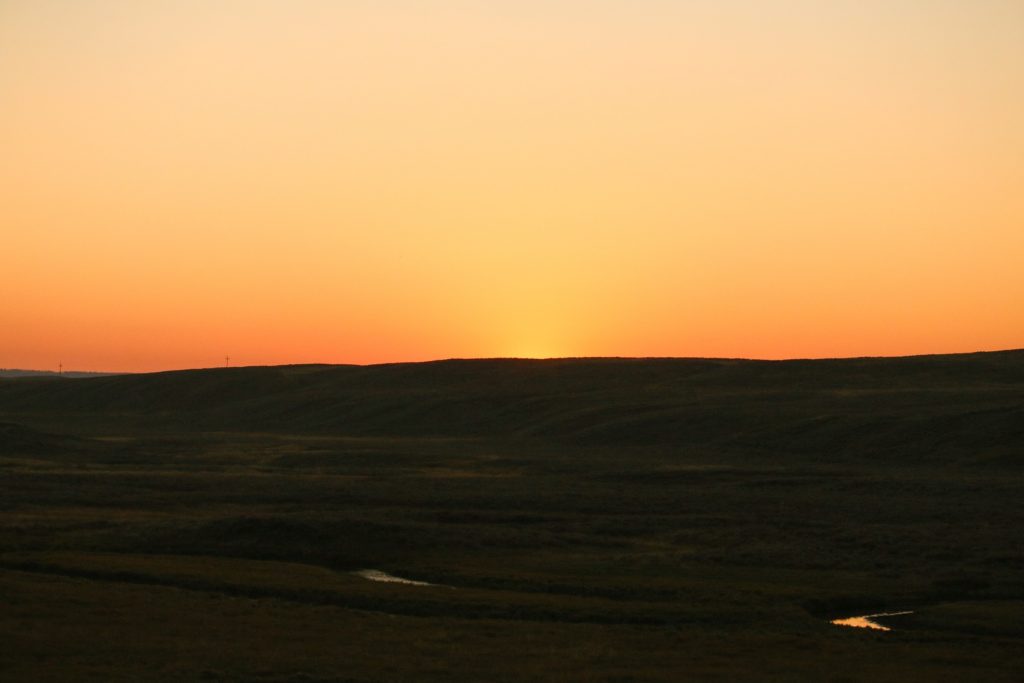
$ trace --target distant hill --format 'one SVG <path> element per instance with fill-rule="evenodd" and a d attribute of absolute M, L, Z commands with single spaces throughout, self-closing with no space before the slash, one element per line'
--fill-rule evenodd
<path fill-rule="evenodd" d="M 899 453 L 900 457 L 931 457 L 948 451 L 996 462 L 1024 455 L 1024 350 L 973 354 L 827 360 L 760 361 L 717 359 L 645 359 L 459 360 L 366 366 L 320 365 L 226 368 L 96 377 L 70 382 L 40 382 L 16 378 L 0 379 L 0 420 L 78 434 L 141 431 L 236 431 L 379 436 L 486 437 L 537 439 L 589 445 L 694 447 L 793 452 L 830 457 L 840 454 Z"/>
<path fill-rule="evenodd" d="M 0 368 L 0 377 L 44 377 L 67 378 L 83 378 L 112 376 L 126 373 L 97 372 L 81 371 L 66 371 L 58 373 L 53 371 Z"/>

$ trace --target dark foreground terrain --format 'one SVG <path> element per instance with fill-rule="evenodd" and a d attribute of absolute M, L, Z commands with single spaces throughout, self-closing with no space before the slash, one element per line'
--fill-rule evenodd
<path fill-rule="evenodd" d="M 243 368 L 77 379 L 0 379 L 0 679 L 4 681 L 653 681 L 1024 681 L 1024 351 L 916 358 L 781 362 L 677 360 L 457 361 L 406 365 Z M 889 632 L 832 626 L 832 618 L 901 610 L 914 613 L 881 620 Z M 434 585 L 373 582 L 353 572 L 369 568 Z"/>

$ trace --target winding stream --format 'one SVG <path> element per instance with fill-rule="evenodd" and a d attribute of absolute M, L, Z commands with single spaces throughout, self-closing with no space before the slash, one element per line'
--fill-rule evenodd
<path fill-rule="evenodd" d="M 850 627 L 861 628 L 865 628 L 883 631 L 891 631 L 892 629 L 873 620 L 874 618 L 896 616 L 912 614 L 912 611 L 900 611 L 902 612 L 884 613 L 879 613 L 831 620 L 831 624 Z"/>

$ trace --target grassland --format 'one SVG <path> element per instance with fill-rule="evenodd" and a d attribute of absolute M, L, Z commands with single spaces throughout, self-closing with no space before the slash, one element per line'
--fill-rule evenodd
<path fill-rule="evenodd" d="M 1024 351 L 899 359 L 769 362 L 696 360 L 452 361 L 406 365 L 244 368 L 75 379 L 0 379 L 0 679 L 7 681 L 685 681 L 1022 681 L 1024 673 Z M 904 609 L 887 633 L 833 627 L 831 617 Z M 368 567 L 436 585 L 376 584 L 352 573 Z"/>

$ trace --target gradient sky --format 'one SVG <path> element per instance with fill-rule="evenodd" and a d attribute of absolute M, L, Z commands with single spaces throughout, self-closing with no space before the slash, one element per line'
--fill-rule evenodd
<path fill-rule="evenodd" d="M 401 361 L 451 357 L 572 355 L 806 357 L 949 352 L 1024 347 L 1024 5 L 1018 0 L 238 0 L 0 0 L 0 367 L 150 370 L 232 364 Z"/>

